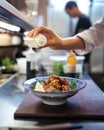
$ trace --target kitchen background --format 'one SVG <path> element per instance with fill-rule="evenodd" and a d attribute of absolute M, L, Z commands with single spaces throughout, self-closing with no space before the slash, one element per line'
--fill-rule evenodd
<path fill-rule="evenodd" d="M 66 3 L 69 0 L 21 0 L 23 1 L 17 0 L 6 0 L 8 2 L 16 8 L 25 16 L 26 20 L 32 23 L 32 25 L 37 26 L 46 26 L 51 28 L 62 37 L 72 36 L 78 19 L 77 18 L 73 19 L 70 19 L 65 12 L 64 8 Z M 90 65 L 91 73 L 89 73 L 90 75 L 94 80 L 101 88 L 103 91 L 104 89 L 103 85 L 104 83 L 104 47 L 98 47 L 100 48 L 96 48 L 91 54 Z M 77 3 L 79 7 L 82 12 L 89 16 L 93 24 L 97 21 L 101 19 L 104 15 L 104 0 L 75 0 Z M 37 52 L 34 59 L 35 59 L 35 62 L 37 62 L 37 69 L 39 69 L 39 64 L 42 64 L 49 74 L 50 73 L 51 73 L 50 68 L 52 65 L 51 59 L 50 61 L 50 56 L 53 56 L 64 55 L 68 53 L 68 51 L 58 51 L 52 50 L 48 48 L 44 48 L 39 51 L 39 53 Z M 20 58 L 21 56 L 21 49 L 22 51 L 23 57 L 24 53 L 25 55 L 24 50 L 27 49 L 20 45 L 19 47 L 0 47 L 0 58 L 5 56 L 6 55 L 11 57 L 14 59 L 16 59 L 17 54 Z M 1 23 L 4 22 L 8 23 L 8 22 L 1 19 L 0 20 L 0 29 L 2 28 L 6 28 L 7 26 L 3 24 Z M 10 30 L 13 31 L 18 31 L 24 31 L 19 29 L 21 28 L 15 27 L 16 30 L 11 30 L 15 28 L 13 26 L 11 27 L 8 26 Z M 18 42 L 23 43 L 23 39 L 19 39 L 17 40 L 17 37 L 13 37 L 12 39 L 14 43 L 15 40 L 20 41 Z M 19 68 L 23 71 L 27 71 L 22 68 L 21 67 Z M 16 25 L 19 25 L 19 23 L 16 23 Z M 4 1 L 6 1 L 4 0 L 2 0 L 1 3 Z M 4 5 L 7 7 L 8 7 L 8 5 Z M 11 23 L 12 21 L 14 19 L 11 19 Z M 4 45 L 4 41 L 3 39 L 3 43 Z M 0 43 L 1 44 L 2 44 L 1 40 Z M 24 24 L 21 25 L 24 26 Z M 40 60 L 39 58 L 40 56 Z"/>
<path fill-rule="evenodd" d="M 44 25 L 42 26 L 47 26 L 51 28 L 62 37 L 65 37 L 73 35 L 73 34 L 77 20 L 77 19 L 71 20 L 66 14 L 64 10 L 65 3 L 69 0 L 6 0 L 9 2 L 14 6 L 22 13 L 26 16 L 28 21 L 31 21 L 34 25 L 39 26 Z M 23 93 L 24 91 L 23 87 L 21 86 L 23 82 L 24 78 L 20 76 L 17 77 L 19 78 L 14 79 L 13 82 L 8 83 L 7 81 L 6 84 L 8 85 L 2 84 L 5 86 L 1 87 L 0 85 L 1 88 L 0 93 L 0 102 L 2 105 L 0 108 L 1 113 L 0 116 L 1 121 L 0 122 L 0 126 L 5 126 L 5 122 L 10 130 L 12 125 L 14 128 L 17 124 L 17 127 L 21 126 L 25 126 L 26 127 L 24 122 L 19 121 L 15 122 L 16 121 L 12 119 L 13 117 L 14 111 L 19 104 L 22 99 L 23 99 L 24 95 Z M 75 0 L 77 1 L 79 6 L 83 13 L 84 13 L 90 17 L 92 22 L 93 23 L 100 19 L 104 16 L 104 0 Z M 91 64 L 91 73 L 99 73 L 104 74 L 104 48 L 102 47 L 96 49 L 92 52 L 90 64 Z M 13 46 L 9 46 L 5 47 L 0 46 L 0 53 L 0 58 L 4 56 L 4 55 L 11 56 L 12 56 L 14 59 L 18 48 Z M 53 51 L 48 48 L 46 49 L 41 50 L 41 53 L 43 53 L 43 63 L 45 63 L 45 66 L 48 65 L 47 60 L 48 60 L 47 56 L 52 55 L 62 55 L 66 54 L 66 51 Z M 6 28 L 11 27 L 9 28 L 12 32 L 14 26 L 10 27 L 7 23 L 5 26 L 2 22 L 6 22 L 1 19 L 1 11 L 0 13 L 0 30 L 2 27 Z M 97 82 L 98 80 L 99 87 L 103 86 L 103 90 L 104 90 L 104 80 L 100 77 L 102 76 L 96 76 L 98 77 L 94 80 Z M 104 123 L 99 123 L 97 127 L 97 122 L 94 123 L 94 128 L 96 127 L 99 128 L 100 124 L 103 128 L 102 124 Z M 23 63 L 23 58 L 22 60 L 22 64 L 20 64 L 20 69 L 22 69 L 22 72 L 25 67 Z M 99 84 L 98 78 L 102 80 L 103 82 L 100 82 L 103 84 Z M 29 124 L 26 120 L 28 127 L 32 124 L 29 120 Z M 8 128 L 0 128 L 0 130 L 8 130 Z M 1 43 L 4 44 L 4 40 L 0 40 L 0 44 L 1 46 Z M 20 32 L 19 28 L 14 27 Z M 33 121 L 33 127 L 36 123 Z M 0 4 L 2 1 L 6 1 L 4 0 L 0 0 Z M 10 79 L 14 78 L 14 74 Z M 5 108 L 9 110 L 5 112 Z M 87 129 L 88 128 L 90 124 L 88 123 Z M 93 127 L 91 123 L 91 127 L 93 130 Z M 20 38 L 20 42 L 24 42 L 21 40 Z M 5 14 L 3 15 L 7 15 L 9 13 Z M 45 122 L 43 121 L 42 125 Z M 85 80 L 89 80 L 89 78 Z M 9 5 L 5 6 L 8 7 L 8 6 Z M 12 18 L 11 21 L 13 20 Z M 98 92 L 99 94 L 99 89 Z M 9 121 L 8 119 L 9 116 Z"/>
<path fill-rule="evenodd" d="M 17 0 L 6 0 L 12 4 L 23 13 L 29 17 L 29 20 L 34 24 L 38 26 L 42 26 L 41 25 L 50 27 L 51 28 L 62 37 L 65 37 L 73 35 L 73 34 L 77 20 L 77 18 L 75 19 L 70 19 L 66 14 L 64 9 L 65 5 L 68 0 L 21 0 L 23 1 Z M 101 19 L 104 15 L 104 0 L 76 0 L 81 11 L 90 17 L 92 23 L 95 23 L 96 21 Z M 91 66 L 91 72 L 103 72 L 104 70 L 104 48 L 102 47 L 98 47 L 100 48 L 96 48 L 92 53 L 90 62 Z M 49 53 L 53 50 L 50 50 L 48 48 L 47 53 Z M 55 54 L 57 53 L 55 52 L 54 52 Z"/>

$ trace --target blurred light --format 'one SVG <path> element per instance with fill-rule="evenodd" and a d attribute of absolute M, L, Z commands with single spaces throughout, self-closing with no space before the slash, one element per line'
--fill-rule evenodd
<path fill-rule="evenodd" d="M 37 15 L 39 13 L 36 11 L 32 11 L 32 15 Z"/>
<path fill-rule="evenodd" d="M 0 21 L 0 27 L 11 31 L 15 31 L 19 32 L 20 31 L 20 27 L 18 27 L 14 25 L 13 25 Z"/>
<path fill-rule="evenodd" d="M 68 0 L 50 0 L 50 4 L 57 10 L 61 10 L 59 11 L 64 10 L 64 8 L 67 1 L 68 3 Z"/>
<path fill-rule="evenodd" d="M 25 31 L 24 34 L 26 37 L 28 35 L 29 31 Z"/>
<path fill-rule="evenodd" d="M 78 0 L 77 2 L 78 6 L 81 11 L 82 12 L 87 15 L 89 11 L 89 8 L 90 4 L 89 0 L 84 0 L 86 1 L 82 0 Z M 83 7 L 83 5 L 84 5 L 84 6 Z"/>

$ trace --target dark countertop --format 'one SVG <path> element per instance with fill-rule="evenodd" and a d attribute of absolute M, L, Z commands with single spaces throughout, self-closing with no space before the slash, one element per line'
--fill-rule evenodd
<path fill-rule="evenodd" d="M 14 117 L 14 113 L 21 103 L 27 94 L 27 93 L 22 86 L 23 81 L 27 80 L 25 75 L 18 75 L 11 80 L 11 81 L 6 84 L 3 85 L 0 89 L 0 105 L 1 103 L 0 110 L 0 128 L 4 127 L 7 128 L 33 128 L 37 130 L 44 128 L 44 130 L 47 128 L 42 126 L 45 126 L 50 124 L 57 123 L 66 122 L 66 124 L 62 124 L 67 126 L 68 122 L 69 124 L 68 120 L 56 121 L 57 120 L 51 121 L 50 119 L 50 121 L 46 119 L 35 120 L 15 120 Z M 84 129 L 80 128 L 81 130 L 87 130 L 91 128 L 91 130 L 95 130 L 104 129 L 104 123 L 102 119 L 102 121 L 98 120 L 99 121 L 89 121 L 75 122 L 75 123 L 84 127 L 82 128 Z M 92 91 L 94 87 L 98 92 L 98 93 L 102 95 L 103 98 L 104 94 L 99 88 L 92 80 L 87 74 L 83 75 L 83 79 L 84 79 L 91 84 L 92 84 Z M 104 108 L 103 106 L 102 110 Z M 47 127 L 48 129 L 49 127 L 49 126 Z M 104 120 L 104 115 L 103 118 Z"/>

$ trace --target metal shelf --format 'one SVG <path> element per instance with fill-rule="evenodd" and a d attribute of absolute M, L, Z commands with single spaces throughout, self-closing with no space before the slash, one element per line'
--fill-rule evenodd
<path fill-rule="evenodd" d="M 30 30 L 34 28 L 36 26 L 34 25 L 30 22 L 28 20 L 22 13 L 13 6 L 10 4 L 5 0 L 1 0 L 0 3 L 0 18 L 5 20 L 11 23 L 12 24 L 13 24 L 20 27 L 22 32 Z"/>

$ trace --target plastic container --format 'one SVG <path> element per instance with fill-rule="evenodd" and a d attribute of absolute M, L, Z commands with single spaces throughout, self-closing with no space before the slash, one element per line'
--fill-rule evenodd
<path fill-rule="evenodd" d="M 26 74 L 26 58 L 18 58 L 16 59 L 17 63 L 17 66 L 18 72 L 22 74 Z"/>
<path fill-rule="evenodd" d="M 80 56 L 78 57 L 77 58 L 77 63 L 76 68 L 76 72 L 78 76 L 78 78 L 82 78 L 82 77 L 84 70 L 84 61 L 85 57 L 84 56 Z"/>
<path fill-rule="evenodd" d="M 84 61 L 85 57 L 83 56 L 79 56 L 75 59 L 77 59 L 76 72 L 81 73 L 83 73 L 84 67 Z"/>
<path fill-rule="evenodd" d="M 75 62 L 76 60 L 76 64 L 74 69 L 72 73 L 70 69 L 69 71 L 69 64 L 67 62 L 69 61 L 66 61 L 70 53 L 66 55 L 61 55 L 55 56 L 53 55 L 49 57 L 51 62 L 54 63 L 55 62 L 59 62 L 63 64 L 63 70 L 66 76 L 67 75 L 71 77 L 81 78 L 84 71 L 84 62 L 85 56 L 81 56 L 75 55 L 76 59 Z M 69 58 L 70 60 L 70 57 Z"/>

